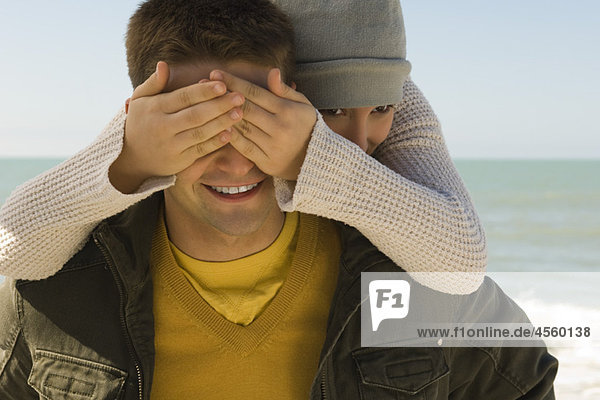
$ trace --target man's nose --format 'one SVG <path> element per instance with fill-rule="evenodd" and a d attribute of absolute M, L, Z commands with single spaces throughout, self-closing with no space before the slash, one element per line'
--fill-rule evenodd
<path fill-rule="evenodd" d="M 242 177 L 248 174 L 256 165 L 235 149 L 232 145 L 228 144 L 221 149 L 217 154 L 216 167 L 230 175 Z"/>

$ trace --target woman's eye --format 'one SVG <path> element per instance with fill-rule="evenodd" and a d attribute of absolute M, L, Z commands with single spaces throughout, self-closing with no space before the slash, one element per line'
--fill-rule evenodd
<path fill-rule="evenodd" d="M 391 105 L 382 105 L 384 106 L 379 106 L 374 108 L 372 112 L 376 113 L 380 113 L 384 114 L 388 112 L 393 109 L 393 106 Z"/>
<path fill-rule="evenodd" d="M 337 109 L 326 109 L 318 110 L 324 115 L 335 115 L 335 116 L 339 115 L 343 115 L 343 109 L 339 108 Z"/>

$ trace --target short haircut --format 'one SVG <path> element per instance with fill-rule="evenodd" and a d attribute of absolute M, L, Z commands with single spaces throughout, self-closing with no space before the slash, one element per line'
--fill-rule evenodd
<path fill-rule="evenodd" d="M 154 72 L 158 61 L 164 61 L 173 65 L 191 62 L 215 62 L 224 64 L 234 61 L 244 61 L 263 66 L 280 68 L 284 79 L 289 82 L 293 76 L 295 65 L 294 33 L 292 24 L 287 16 L 268 0 L 147 0 L 141 4 L 130 19 L 126 37 L 127 60 L 130 78 L 134 87 L 140 85 Z"/>

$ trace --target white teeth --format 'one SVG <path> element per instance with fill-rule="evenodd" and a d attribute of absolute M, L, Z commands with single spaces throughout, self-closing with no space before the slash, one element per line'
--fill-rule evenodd
<path fill-rule="evenodd" d="M 248 191 L 258 186 L 258 183 L 250 185 L 235 187 L 221 187 L 211 186 L 212 189 L 220 193 L 229 194 L 234 194 L 243 193 Z"/>

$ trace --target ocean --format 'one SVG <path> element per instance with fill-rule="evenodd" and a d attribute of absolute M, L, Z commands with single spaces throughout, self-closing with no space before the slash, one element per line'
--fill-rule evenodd
<path fill-rule="evenodd" d="M 568 324 L 583 324 L 593 321 L 600 323 L 600 286 L 586 277 L 600 275 L 600 160 L 457 160 L 456 164 L 471 195 L 486 231 L 489 259 L 488 270 L 496 272 L 568 272 L 573 279 L 549 280 L 544 283 L 546 291 L 542 294 L 525 290 L 514 282 L 505 282 L 500 285 L 528 314 L 534 322 L 540 318 L 557 326 Z M 558 399 L 600 399 L 600 347 L 597 341 L 593 347 L 563 347 L 551 348 L 551 352 L 560 360 L 559 374 L 554 384 Z M 62 161 L 57 159 L 0 159 L 0 204 L 17 185 Z M 561 292 L 562 297 L 554 295 Z"/>
<path fill-rule="evenodd" d="M 549 272 L 544 292 L 522 287 L 532 285 L 515 280 L 503 282 L 499 285 L 526 311 L 534 324 L 539 320 L 556 327 L 568 325 L 578 326 L 600 321 L 600 160 L 562 161 L 502 160 L 458 160 L 456 164 L 470 193 L 485 228 L 488 244 L 488 270 L 501 272 L 514 271 Z M 555 385 L 556 399 L 600 399 L 600 348 L 597 340 L 594 347 L 570 347 L 550 348 L 551 353 L 559 359 L 560 366 Z M 568 272 L 569 278 L 560 280 L 551 279 L 559 272 Z M 584 281 L 588 276 L 593 276 L 594 280 Z M 596 332 L 596 338 L 600 340 L 600 332 Z"/>

